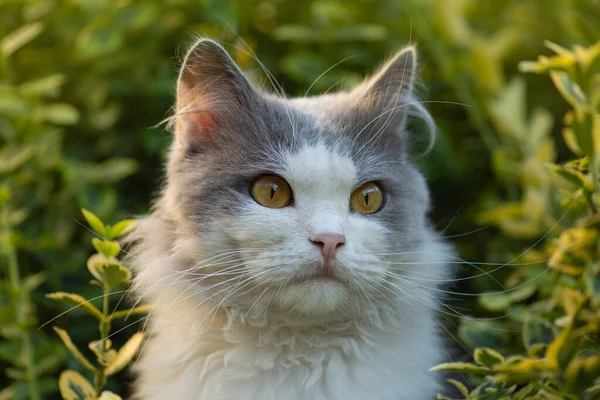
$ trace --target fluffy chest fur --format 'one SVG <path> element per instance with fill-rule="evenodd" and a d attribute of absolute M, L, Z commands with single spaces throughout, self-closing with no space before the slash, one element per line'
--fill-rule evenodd
<path fill-rule="evenodd" d="M 363 319 L 322 325 L 312 325 L 300 320 L 296 326 L 289 326 L 286 322 L 269 320 L 265 315 L 240 315 L 229 309 L 214 313 L 207 307 L 199 308 L 194 301 L 178 301 L 179 293 L 174 292 L 165 294 L 156 305 L 149 328 L 153 334 L 135 367 L 140 376 L 136 398 L 149 400 L 171 398 L 186 400 L 255 399 L 265 400 L 294 399 L 337 400 L 408 400 L 433 399 L 438 388 L 435 377 L 426 370 L 442 359 L 443 350 L 435 333 L 435 322 L 430 316 L 431 309 L 427 305 L 387 304 L 387 311 L 366 315 Z"/>

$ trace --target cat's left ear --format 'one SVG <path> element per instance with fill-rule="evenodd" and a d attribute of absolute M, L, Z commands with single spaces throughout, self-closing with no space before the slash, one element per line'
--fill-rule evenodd
<path fill-rule="evenodd" d="M 236 126 L 252 113 L 252 106 L 258 102 L 259 97 L 258 93 L 223 47 L 215 41 L 207 39 L 200 39 L 194 44 L 185 57 L 178 79 L 176 110 L 177 124 L 176 129 L 178 138 L 181 143 L 192 146 L 204 143 L 210 143 L 228 125 Z"/>
<path fill-rule="evenodd" d="M 374 74 L 353 90 L 353 96 L 358 102 L 359 108 L 376 116 L 377 120 L 372 122 L 376 125 L 384 124 L 394 129 L 403 128 L 408 114 L 409 104 L 412 100 L 412 93 L 416 75 L 417 55 L 415 47 L 411 46 L 403 49 L 397 53 Z"/>

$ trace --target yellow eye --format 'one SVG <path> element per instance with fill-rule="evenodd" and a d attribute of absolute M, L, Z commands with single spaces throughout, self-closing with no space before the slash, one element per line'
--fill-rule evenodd
<path fill-rule="evenodd" d="M 266 175 L 259 178 L 252 184 L 251 193 L 256 202 L 265 207 L 272 208 L 282 208 L 291 204 L 292 200 L 292 191 L 288 183 L 281 177 L 274 175 Z"/>
<path fill-rule="evenodd" d="M 363 214 L 371 214 L 380 210 L 383 204 L 383 193 L 380 187 L 374 182 L 367 182 L 355 190 L 352 194 L 350 200 L 350 206 L 353 211 Z"/>

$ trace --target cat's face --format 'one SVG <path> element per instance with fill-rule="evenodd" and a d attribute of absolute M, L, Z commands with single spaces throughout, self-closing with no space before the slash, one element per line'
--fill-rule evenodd
<path fill-rule="evenodd" d="M 411 259 L 410 255 L 426 239 L 425 216 L 429 201 L 423 177 L 408 163 L 405 135 L 397 130 L 403 130 L 415 67 L 415 50 L 409 49 L 398 54 L 374 76 L 352 91 L 320 97 L 286 100 L 259 92 L 247 81 L 223 49 L 212 41 L 203 40 L 197 43 L 186 57 L 178 85 L 177 134 L 169 160 L 166 202 L 168 211 L 177 224 L 176 250 L 187 263 L 182 269 L 192 277 L 189 284 L 203 293 L 199 300 L 212 296 L 212 301 L 243 309 L 268 308 L 286 313 L 320 316 L 356 311 L 363 303 L 391 295 L 388 284 L 398 272 L 398 261 Z"/>

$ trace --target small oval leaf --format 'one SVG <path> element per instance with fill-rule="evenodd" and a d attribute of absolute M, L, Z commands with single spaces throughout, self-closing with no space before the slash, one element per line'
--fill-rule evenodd
<path fill-rule="evenodd" d="M 106 230 L 104 225 L 100 219 L 94 214 L 90 211 L 82 208 L 81 211 L 84 217 L 94 232 L 100 236 L 104 238 L 106 237 Z"/>
<path fill-rule="evenodd" d="M 95 391 L 91 384 L 81 375 L 77 371 L 67 370 L 62 372 L 59 378 L 59 387 L 61 395 L 64 400 L 93 400 L 95 397 Z"/>

